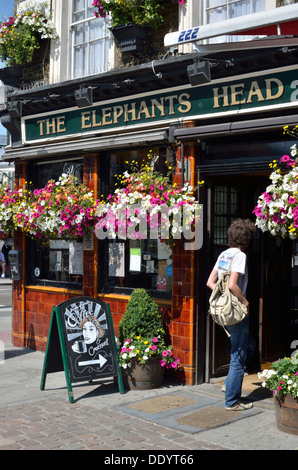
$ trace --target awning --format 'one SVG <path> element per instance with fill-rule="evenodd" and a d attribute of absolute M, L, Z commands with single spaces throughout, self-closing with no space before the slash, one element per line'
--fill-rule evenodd
<path fill-rule="evenodd" d="M 293 126 L 298 124 L 298 114 L 294 114 L 290 115 L 267 118 L 241 121 L 219 123 L 178 129 L 174 131 L 174 138 L 178 140 L 194 140 L 204 138 L 209 138 L 227 135 L 233 135 L 257 132 L 267 132 L 275 130 L 281 130 L 286 125 Z"/>
<path fill-rule="evenodd" d="M 102 137 L 102 136 L 77 139 L 70 141 L 60 142 L 56 143 L 30 146 L 13 149 L 8 147 L 5 148 L 5 153 L 2 159 L 8 161 L 39 159 L 51 157 L 56 157 L 60 155 L 71 155 L 80 153 L 97 152 L 119 148 L 126 148 L 135 146 L 155 144 L 168 142 L 169 132 L 167 128 L 160 128 L 158 129 L 118 134 L 113 134 Z"/>

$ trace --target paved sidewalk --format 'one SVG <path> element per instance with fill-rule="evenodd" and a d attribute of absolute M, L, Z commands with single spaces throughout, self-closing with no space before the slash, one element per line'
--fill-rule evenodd
<path fill-rule="evenodd" d="M 256 400 L 253 409 L 245 412 L 229 412 L 224 409 L 224 396 L 218 384 L 203 384 L 192 387 L 166 384 L 158 389 L 145 391 L 128 391 L 124 394 L 120 394 L 117 387 L 110 381 L 99 381 L 92 383 L 73 384 L 75 403 L 69 403 L 64 372 L 60 372 L 47 375 L 45 390 L 40 391 L 40 381 L 45 353 L 12 347 L 10 340 L 11 313 L 9 308 L 0 308 L 0 342 L 5 348 L 5 357 L 0 355 L 0 450 L 103 450 L 99 458 L 115 458 L 122 451 L 127 451 L 127 455 L 139 455 L 129 451 L 147 450 L 146 459 L 150 453 L 159 452 L 163 455 L 166 450 L 168 455 L 180 454 L 191 454 L 196 450 L 298 450 L 298 437 L 277 430 L 272 400 L 257 381 L 256 377 L 245 379 L 245 395 Z"/>

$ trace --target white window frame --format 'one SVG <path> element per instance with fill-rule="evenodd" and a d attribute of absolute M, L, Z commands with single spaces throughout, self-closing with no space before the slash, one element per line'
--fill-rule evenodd
<path fill-rule="evenodd" d="M 72 10 L 73 0 L 52 0 L 52 11 L 53 19 L 57 33 L 59 38 L 56 42 L 52 41 L 50 71 L 50 83 L 57 83 L 69 80 L 73 78 L 71 71 L 72 71 L 72 32 L 70 26 L 72 23 Z M 116 51 L 113 40 L 110 40 L 109 49 L 107 61 L 108 65 L 108 69 L 112 69 L 115 63 Z M 91 0 L 88 1 L 92 4 Z"/>
<path fill-rule="evenodd" d="M 79 21 L 73 22 L 74 13 L 73 8 L 74 2 L 71 0 L 70 19 L 70 42 L 69 46 L 71 51 L 70 58 L 70 74 L 72 79 L 79 78 L 96 74 L 102 73 L 108 70 L 110 63 L 109 59 L 111 47 L 111 35 L 108 29 L 109 22 L 109 18 L 99 20 L 94 15 L 89 18 L 87 14 L 91 4 L 90 0 L 85 0 L 85 18 Z M 100 50 L 104 55 L 103 61 L 104 65 L 101 69 L 92 70 L 90 60 L 90 49 L 92 44 L 101 40 L 101 46 L 98 44 Z M 86 46 L 86 50 L 87 56 L 84 62 L 86 66 L 86 69 L 82 70 L 80 74 L 79 70 L 75 70 L 75 49 L 80 46 Z M 87 35 L 89 36 L 85 39 L 81 43 L 75 44 L 75 28 L 80 25 L 85 25 L 89 24 Z M 91 23 L 97 21 L 101 21 L 104 27 L 100 29 L 100 34 L 95 38 L 90 38 L 91 29 L 90 27 Z"/>
<path fill-rule="evenodd" d="M 201 4 L 202 6 L 201 16 L 202 20 L 201 24 L 208 24 L 207 18 L 208 12 L 221 6 L 227 9 L 227 14 L 226 20 L 231 18 L 229 14 L 229 7 L 236 4 L 240 4 L 243 0 L 223 0 L 215 7 L 209 7 L 205 6 L 210 2 L 207 0 L 203 0 Z M 217 42 L 227 42 L 242 41 L 247 40 L 253 38 L 250 36 L 244 36 L 242 35 L 238 36 L 234 35 L 232 36 L 223 36 L 219 37 L 209 40 L 204 41 L 204 43 Z M 276 8 L 276 0 L 265 0 L 265 6 L 264 11 L 271 9 Z M 254 0 L 250 0 L 250 11 L 244 14 L 250 14 L 254 13 L 253 8 Z M 239 19 L 240 18 L 245 15 L 239 15 Z"/>

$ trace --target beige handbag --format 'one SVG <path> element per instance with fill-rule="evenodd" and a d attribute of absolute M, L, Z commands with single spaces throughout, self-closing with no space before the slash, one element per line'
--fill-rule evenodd
<path fill-rule="evenodd" d="M 227 335 L 230 336 L 230 335 L 225 326 L 235 324 L 240 322 L 244 319 L 248 312 L 246 306 L 237 299 L 231 292 L 228 287 L 228 283 L 231 270 L 231 265 L 233 260 L 237 253 L 233 257 L 230 263 L 229 269 L 220 276 L 213 290 L 209 299 L 209 312 L 214 321 L 219 325 L 223 327 Z"/>

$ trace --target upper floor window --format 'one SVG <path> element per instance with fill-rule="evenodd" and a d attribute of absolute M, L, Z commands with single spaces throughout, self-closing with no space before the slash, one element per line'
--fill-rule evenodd
<path fill-rule="evenodd" d="M 71 77 L 75 78 L 104 72 L 108 70 L 110 42 L 110 35 L 108 27 L 109 23 L 109 19 L 97 18 L 93 15 L 95 10 L 90 0 L 72 0 L 71 30 L 71 45 L 72 49 L 71 72 Z"/>
<path fill-rule="evenodd" d="M 233 18 L 267 10 L 267 0 L 204 0 L 204 24 L 208 24 L 226 20 Z M 247 39 L 247 36 L 233 36 L 229 37 L 223 36 L 212 39 L 208 42 L 216 42 L 237 41 Z"/>

